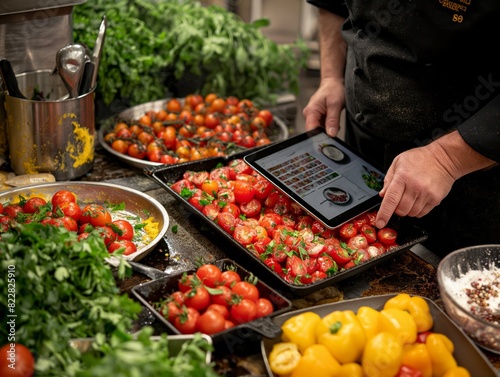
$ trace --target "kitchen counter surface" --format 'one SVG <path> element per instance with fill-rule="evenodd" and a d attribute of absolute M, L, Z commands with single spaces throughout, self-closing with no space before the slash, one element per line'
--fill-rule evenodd
<path fill-rule="evenodd" d="M 170 273 L 192 268 L 196 256 L 201 257 L 207 262 L 223 258 L 230 258 L 245 266 L 238 256 L 231 253 L 231 247 L 213 235 L 211 230 L 201 221 L 178 203 L 168 192 L 146 176 L 141 169 L 134 168 L 115 160 L 97 145 L 94 167 L 90 173 L 80 179 L 84 181 L 103 181 L 133 188 L 152 196 L 164 205 L 169 215 L 170 225 L 164 237 L 169 250 L 158 247 L 138 263 L 157 268 Z M 295 297 L 289 293 L 285 293 L 292 301 L 294 308 L 300 308 L 354 298 L 383 294 L 404 292 L 427 297 L 442 307 L 436 276 L 436 269 L 440 259 L 421 244 L 417 244 L 408 251 L 387 260 L 357 275 L 303 297 Z M 218 355 L 215 351 L 215 359 L 218 371 L 227 376 L 264 376 L 266 373 L 258 344 L 248 344 L 246 355 Z M 128 293 L 133 286 L 151 280 L 144 275 L 135 272 L 131 277 L 118 283 L 122 291 Z M 500 356 L 484 351 L 485 354 L 495 367 L 500 369 Z M 161 323 L 152 323 L 158 331 L 167 331 Z"/>

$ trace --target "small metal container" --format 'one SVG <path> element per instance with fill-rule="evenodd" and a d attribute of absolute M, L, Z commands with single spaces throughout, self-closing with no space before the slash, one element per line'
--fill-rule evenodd
<path fill-rule="evenodd" d="M 5 94 L 5 104 L 7 116 L 7 132 L 9 155 L 11 167 L 16 174 L 52 173 L 58 181 L 74 179 L 83 176 L 93 168 L 94 153 L 95 115 L 94 90 L 76 98 L 64 99 L 67 91 L 62 81 L 58 75 L 52 75 L 50 70 L 40 70 L 16 75 L 21 92 L 29 99 L 22 99 Z M 35 94 L 41 94 L 45 100 L 35 100 Z"/>

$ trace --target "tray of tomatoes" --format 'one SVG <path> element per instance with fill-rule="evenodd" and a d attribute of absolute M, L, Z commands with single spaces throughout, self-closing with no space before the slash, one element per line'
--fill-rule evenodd
<path fill-rule="evenodd" d="M 132 288 L 132 294 L 146 307 L 174 334 L 189 334 L 200 332 L 211 337 L 215 346 L 220 346 L 232 353 L 238 348 L 245 348 L 247 341 L 261 340 L 262 336 L 273 337 L 281 332 L 280 328 L 274 324 L 271 317 L 290 311 L 293 306 L 288 299 L 231 259 L 221 259 L 211 263 L 201 263 L 198 268 L 159 278 Z"/>
<path fill-rule="evenodd" d="M 361 214 L 334 230 L 328 229 L 266 179 L 251 168 L 243 159 L 247 151 L 232 156 L 220 157 L 177 165 L 144 169 L 145 174 L 157 182 L 189 210 L 200 218 L 215 232 L 231 245 L 233 256 L 238 249 L 240 257 L 252 262 L 259 272 L 274 280 L 282 288 L 296 295 L 302 296 L 357 274 L 408 249 L 427 238 L 427 233 L 408 218 L 393 217 L 385 229 L 377 229 L 374 224 L 377 209 Z"/>
<path fill-rule="evenodd" d="M 172 164 L 223 155 L 229 155 L 240 151 L 259 147 L 288 137 L 288 129 L 285 123 L 268 109 L 258 108 L 250 99 L 242 99 L 232 96 L 223 98 L 211 93 L 204 97 L 192 93 L 184 98 L 169 98 L 138 105 L 123 111 L 116 116 L 103 121 L 98 133 L 99 142 L 104 149 L 124 162 L 135 167 L 142 168 L 167 164 Z"/>

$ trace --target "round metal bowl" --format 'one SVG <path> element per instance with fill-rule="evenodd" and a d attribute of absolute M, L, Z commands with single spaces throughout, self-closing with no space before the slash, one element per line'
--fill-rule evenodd
<path fill-rule="evenodd" d="M 39 196 L 47 200 L 51 198 L 53 194 L 60 190 L 68 190 L 74 192 L 77 198 L 77 202 L 81 205 L 92 203 L 103 204 L 107 203 L 116 204 L 125 203 L 125 210 L 145 220 L 151 216 L 158 225 L 158 233 L 148 244 L 141 247 L 134 253 L 123 257 L 129 260 L 136 261 L 141 259 L 151 252 L 162 238 L 167 230 L 169 225 L 169 217 L 163 205 L 153 198 L 143 193 L 133 189 L 114 184 L 93 182 L 69 182 L 61 182 L 26 186 L 20 187 L 6 191 L 0 194 L 0 203 L 13 202 L 19 201 L 20 197 L 28 198 L 34 196 Z"/>
<path fill-rule="evenodd" d="M 498 286 L 500 279 L 500 245 L 478 245 L 457 250 L 445 256 L 438 266 L 437 277 L 441 295 L 446 312 L 454 321 L 460 327 L 481 347 L 495 353 L 500 354 L 500 326 L 498 318 L 500 318 L 500 287 Z M 469 292 L 477 290 L 472 286 L 477 284 L 484 287 L 479 294 L 483 299 L 479 308 L 480 312 L 473 313 Z M 493 313 L 487 318 L 481 308 L 487 308 Z M 490 294 L 486 288 L 487 284 L 493 287 Z M 496 321 L 492 318 L 496 316 Z"/>
<path fill-rule="evenodd" d="M 104 141 L 104 137 L 111 129 L 114 125 L 115 120 L 119 119 L 131 121 L 139 118 L 149 111 L 157 111 L 164 109 L 169 99 L 159 100 L 138 105 L 125 110 L 121 112 L 114 118 L 105 120 L 102 122 L 98 132 L 98 139 L 101 146 L 108 152 L 116 157 L 123 162 L 135 167 L 142 169 L 153 166 L 160 166 L 165 165 L 162 163 L 134 158 L 114 150 L 109 144 Z M 283 120 L 276 116 L 273 116 L 273 123 L 266 131 L 271 142 L 279 141 L 287 139 L 289 135 L 288 128 Z"/>

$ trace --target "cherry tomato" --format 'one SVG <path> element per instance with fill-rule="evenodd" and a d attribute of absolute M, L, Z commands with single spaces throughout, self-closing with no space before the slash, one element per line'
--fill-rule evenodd
<path fill-rule="evenodd" d="M 232 288 L 236 283 L 241 281 L 241 277 L 240 276 L 236 271 L 230 270 L 222 271 L 219 282 L 220 285 L 224 285 L 230 288 Z"/>
<path fill-rule="evenodd" d="M 322 255 L 317 258 L 318 267 L 318 271 L 324 272 L 328 276 L 334 275 L 334 274 L 338 272 L 338 266 L 331 256 L 327 255 Z"/>
<path fill-rule="evenodd" d="M 204 264 L 197 269 L 196 274 L 203 284 L 207 286 L 212 288 L 216 286 L 216 283 L 220 281 L 221 276 L 222 272 L 219 267 L 213 264 Z"/>
<path fill-rule="evenodd" d="M 236 324 L 246 323 L 255 319 L 257 315 L 257 305 L 254 301 L 247 299 L 242 299 L 242 300 L 232 305 L 230 311 L 231 318 L 233 319 Z"/>
<path fill-rule="evenodd" d="M 178 287 L 180 292 L 184 293 L 188 291 L 192 288 L 200 283 L 198 278 L 196 274 L 190 274 L 184 273 L 178 281 Z"/>
<path fill-rule="evenodd" d="M 180 333 L 185 334 L 192 334 L 196 332 L 197 328 L 196 324 L 198 319 L 200 315 L 198 311 L 191 307 L 186 307 L 174 320 L 174 326 Z"/>
<path fill-rule="evenodd" d="M 3 377 L 30 377 L 34 375 L 35 360 L 31 351 L 25 346 L 19 343 L 10 343 L 3 345 L 0 349 L 0 375 Z M 10 367 L 14 364 L 14 368 Z M 14 362 L 10 361 L 14 359 Z"/>
<path fill-rule="evenodd" d="M 253 217 L 258 217 L 260 214 L 262 207 L 261 202 L 254 198 L 249 201 L 244 203 L 240 203 L 240 209 L 243 214 L 248 218 Z"/>
<path fill-rule="evenodd" d="M 272 302 L 269 300 L 265 298 L 259 298 L 256 303 L 257 309 L 256 319 L 257 318 L 258 318 L 270 315 L 274 312 L 274 308 Z"/>
<path fill-rule="evenodd" d="M 236 181 L 234 185 L 234 190 L 233 190 L 236 202 L 239 203 L 246 203 L 253 199 L 253 198 L 255 194 L 255 189 L 254 189 L 252 184 L 248 182 L 242 181 Z"/>
<path fill-rule="evenodd" d="M 383 245 L 387 246 L 394 245 L 396 242 L 397 236 L 397 232 L 393 229 L 386 227 L 387 228 L 380 229 L 377 233 L 378 239 Z"/>
<path fill-rule="evenodd" d="M 68 202 L 76 202 L 76 195 L 72 192 L 68 190 L 59 190 L 52 196 L 51 201 L 53 207 L 56 207 L 63 203 Z"/>
<path fill-rule="evenodd" d="M 259 292 L 257 287 L 253 284 L 247 281 L 239 281 L 234 284 L 231 289 L 233 293 L 242 297 L 242 298 L 251 300 L 255 302 L 259 297 Z"/>
<path fill-rule="evenodd" d="M 183 294 L 185 295 L 184 300 L 186 306 L 193 308 L 199 311 L 206 309 L 210 303 L 210 295 L 207 289 L 201 285 L 192 288 Z"/>
<path fill-rule="evenodd" d="M 307 274 L 307 269 L 302 259 L 295 255 L 291 255 L 293 256 L 288 257 L 286 261 L 286 267 L 291 275 L 294 277 L 301 277 Z"/>
<path fill-rule="evenodd" d="M 46 200 L 40 197 L 33 197 L 29 199 L 23 204 L 22 209 L 24 213 L 34 214 L 39 208 L 47 204 Z"/>
<path fill-rule="evenodd" d="M 128 221 L 124 219 L 116 219 L 118 220 L 113 220 L 110 225 L 113 230 L 114 230 L 116 234 L 118 239 L 124 239 L 132 241 L 132 240 L 134 236 L 134 229 L 131 223 Z"/>
<path fill-rule="evenodd" d="M 360 233 L 365 236 L 366 239 L 369 244 L 370 244 L 376 241 L 377 239 L 377 233 L 376 229 L 372 226 L 368 224 L 363 224 L 360 229 Z"/>
<path fill-rule="evenodd" d="M 101 226 L 105 226 L 112 221 L 112 217 L 109 211 L 107 210 L 101 205 L 94 203 L 84 205 L 80 219 L 80 223 L 89 223 L 95 227 Z"/>
<path fill-rule="evenodd" d="M 202 333 L 207 334 L 214 334 L 224 330 L 225 328 L 225 320 L 226 320 L 222 314 L 216 310 L 208 310 L 201 314 L 198 318 L 196 326 L 197 330 Z"/>
<path fill-rule="evenodd" d="M 126 240 L 116 240 L 112 242 L 107 246 L 108 252 L 112 253 L 119 249 L 124 249 L 123 255 L 129 255 L 134 253 L 137 251 L 137 247 L 132 241 Z"/>
<path fill-rule="evenodd" d="M 262 118 L 265 122 L 265 126 L 266 128 L 270 126 L 272 126 L 271 125 L 273 121 L 273 115 L 270 110 L 262 109 L 264 110 L 260 110 L 257 114 L 258 117 Z"/>
<path fill-rule="evenodd" d="M 213 304 L 216 304 L 228 307 L 230 304 L 232 297 L 232 289 L 225 285 L 221 285 L 216 288 L 216 294 L 212 294 L 211 296 L 211 300 Z"/>
<path fill-rule="evenodd" d="M 222 305 L 213 303 L 209 305 L 206 310 L 207 311 L 213 310 L 218 312 L 223 316 L 225 320 L 229 318 L 229 310 L 227 306 L 228 305 Z"/>
<path fill-rule="evenodd" d="M 241 244 L 241 245 L 246 246 L 252 243 L 255 239 L 257 235 L 256 231 L 252 227 L 245 225 L 237 225 L 234 230 L 233 235 L 234 239 Z"/>
<path fill-rule="evenodd" d="M 65 216 L 68 216 L 74 218 L 77 222 L 80 220 L 82 212 L 82 208 L 75 202 L 65 202 L 57 206 L 58 209 L 62 211 Z"/>
<path fill-rule="evenodd" d="M 340 227 L 339 232 L 340 236 L 344 238 L 345 239 L 349 239 L 353 237 L 358 234 L 358 230 L 355 228 L 353 223 L 351 222 L 349 222 L 344 224 Z"/>
<path fill-rule="evenodd" d="M 127 153 L 130 157 L 131 157 L 139 159 L 144 159 L 147 155 L 145 147 L 141 144 L 137 143 L 132 143 L 128 146 Z"/>
<path fill-rule="evenodd" d="M 169 321 L 169 322 L 174 323 L 175 318 L 182 312 L 181 307 L 175 300 L 173 300 L 164 303 L 159 310 L 160 314 Z"/>

